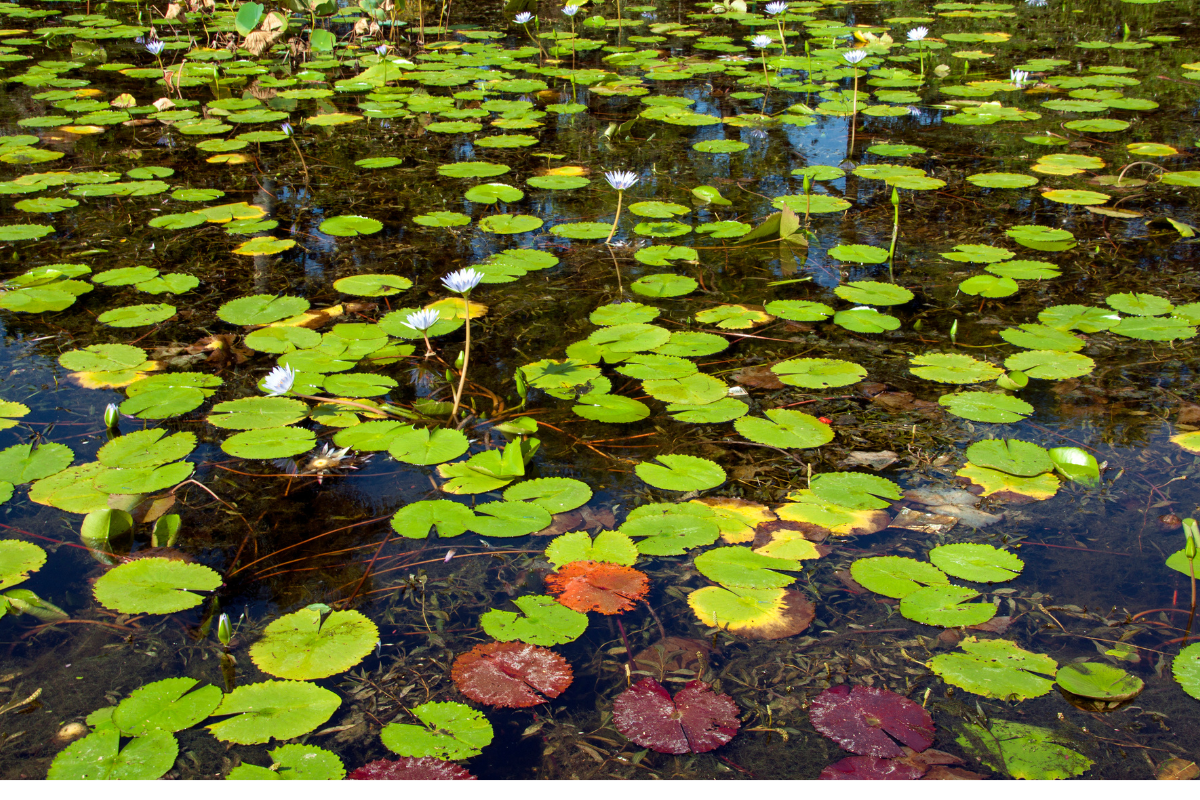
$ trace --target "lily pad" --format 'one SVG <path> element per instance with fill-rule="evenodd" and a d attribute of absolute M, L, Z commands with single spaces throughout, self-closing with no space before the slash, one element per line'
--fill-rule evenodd
<path fill-rule="evenodd" d="M 384 727 L 380 733 L 383 744 L 396 754 L 409 757 L 431 757 L 448 760 L 466 759 L 479 755 L 482 749 L 492 742 L 494 734 L 491 724 L 482 713 L 460 703 L 450 702 L 431 702 L 412 707 L 411 712 L 422 724 L 393 723 Z"/>
<path fill-rule="evenodd" d="M 725 482 L 727 476 L 720 466 L 708 459 L 683 455 L 661 455 L 656 458 L 662 464 L 640 463 L 634 469 L 639 478 L 652 486 L 669 491 L 700 491 L 714 488 Z"/>
<path fill-rule="evenodd" d="M 537 595 L 528 595 L 513 599 L 521 614 L 494 608 L 481 615 L 480 624 L 486 633 L 500 642 L 518 640 L 528 644 L 552 646 L 574 641 L 586 630 L 588 622 L 587 615 L 558 602 L 552 597 Z"/>
<path fill-rule="evenodd" d="M 970 636 L 959 644 L 963 652 L 948 653 L 935 656 L 927 665 L 948 683 L 984 697 L 1011 701 L 1040 697 L 1051 690 L 1058 665 L 1051 657 L 1024 651 L 1008 640 L 980 640 Z"/>
<path fill-rule="evenodd" d="M 838 685 L 825 690 L 813 700 L 810 709 L 810 720 L 817 730 L 851 752 L 861 755 L 896 759 L 904 754 L 903 746 L 919 752 L 928 748 L 934 740 L 934 724 L 931 716 L 920 704 L 886 689 L 861 686 Z"/>
<path fill-rule="evenodd" d="M 263 637 L 250 648 L 251 659 L 265 673 L 281 678 L 295 680 L 310 680 L 327 677 L 350 669 L 374 649 L 380 634 L 374 623 L 358 611 L 329 611 L 328 607 L 318 605 L 305 608 L 277 619 L 267 626 Z"/>
<path fill-rule="evenodd" d="M 314 730 L 329 719 L 342 703 L 336 693 L 308 682 L 269 680 L 238 687 L 225 696 L 213 717 L 228 717 L 205 727 L 219 740 L 243 744 L 262 744 L 274 739 L 285 740 L 297 737 Z"/>
<path fill-rule="evenodd" d="M 673 696 L 655 680 L 648 677 L 642 679 L 618 696 L 613 705 L 613 720 L 617 730 L 636 744 L 663 753 L 680 754 L 709 752 L 728 742 L 735 736 L 739 726 L 738 705 L 727 695 L 714 693 L 706 683 L 694 680 L 689 682 Z"/>
<path fill-rule="evenodd" d="M 558 696 L 572 683 L 573 672 L 564 658 L 545 648 L 513 642 L 495 642 L 478 645 L 456 658 L 450 674 L 459 691 L 476 702 L 500 707 L 523 708 L 538 705 Z"/>
<path fill-rule="evenodd" d="M 213 570 L 201 565 L 155 557 L 138 559 L 121 565 L 107 572 L 96 581 L 94 591 L 97 600 L 106 607 L 127 614 L 167 614 L 199 606 L 205 598 L 195 592 L 211 592 L 222 584 L 221 577 Z"/>

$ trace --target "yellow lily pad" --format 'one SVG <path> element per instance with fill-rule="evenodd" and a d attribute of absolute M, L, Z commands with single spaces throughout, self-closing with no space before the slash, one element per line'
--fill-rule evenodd
<path fill-rule="evenodd" d="M 279 239 L 273 236 L 264 236 L 252 238 L 233 251 L 234 254 L 254 256 L 263 255 L 273 255 L 290 249 L 297 244 L 293 239 Z"/>
<path fill-rule="evenodd" d="M 800 593 L 779 588 L 767 589 L 730 589 L 711 585 L 688 594 L 688 603 L 702 624 L 723 629 L 747 639 L 780 639 L 800 633 L 808 627 L 815 613 L 815 607 Z"/>
<path fill-rule="evenodd" d="M 804 537 L 803 532 L 799 530 L 783 528 L 771 532 L 769 541 L 753 550 L 757 554 L 800 561 L 820 558 L 822 554 L 817 544 Z"/>
<path fill-rule="evenodd" d="M 466 315 L 466 301 L 460 297 L 448 297 L 430 304 L 424 308 L 438 311 L 442 320 L 449 320 L 464 319 Z M 470 302 L 470 318 L 474 319 L 484 316 L 488 310 L 488 306 L 475 302 Z"/>
<path fill-rule="evenodd" d="M 805 489 L 788 494 L 788 499 L 794 501 L 777 508 L 776 512 L 781 520 L 813 524 L 828 529 L 832 535 L 841 536 L 869 534 L 886 528 L 892 520 L 885 511 L 874 509 L 853 509 L 822 501 L 810 490 Z"/>
<path fill-rule="evenodd" d="M 1021 477 L 967 462 L 956 474 L 983 488 L 982 497 L 992 497 L 996 499 L 1023 502 L 1049 499 L 1056 494 L 1060 484 L 1059 479 L 1051 472 L 1032 477 Z"/>
<path fill-rule="evenodd" d="M 240 153 L 221 153 L 206 159 L 206 163 L 216 163 L 237 164 L 248 163 L 252 158 L 248 155 Z"/>
<path fill-rule="evenodd" d="M 729 544 L 738 544 L 753 541 L 758 525 L 776 520 L 777 516 L 766 506 L 738 498 L 715 497 L 693 500 L 689 502 L 709 507 L 714 513 L 714 518 L 720 528 L 722 540 Z"/>
<path fill-rule="evenodd" d="M 1183 433 L 1170 437 L 1170 441 L 1188 452 L 1195 454 L 1200 454 L 1200 431 L 1194 431 Z"/>
<path fill-rule="evenodd" d="M 59 130 L 76 135 L 91 135 L 105 132 L 106 128 L 95 125 L 80 125 L 78 126 L 66 126 L 59 128 Z"/>

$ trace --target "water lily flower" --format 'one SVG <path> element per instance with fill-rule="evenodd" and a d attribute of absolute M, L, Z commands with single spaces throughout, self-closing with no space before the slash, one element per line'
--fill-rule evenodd
<path fill-rule="evenodd" d="M 156 57 L 160 55 L 164 48 L 165 44 L 160 40 L 155 40 L 145 44 L 145 49 Z"/>
<path fill-rule="evenodd" d="M 767 4 L 764 8 L 766 13 L 773 16 L 786 12 L 790 4 L 781 0 L 776 0 Z"/>
<path fill-rule="evenodd" d="M 580 11 L 581 7 L 580 5 L 570 4 L 566 4 L 561 10 L 564 15 L 571 17 L 575 16 Z"/>
<path fill-rule="evenodd" d="M 435 309 L 423 309 L 409 314 L 403 324 L 415 330 L 423 332 L 427 331 L 440 320 L 440 312 Z"/>
<path fill-rule="evenodd" d="M 467 294 L 478 285 L 485 274 L 469 268 L 456 271 L 449 274 L 442 279 L 443 285 L 451 291 L 462 294 Z"/>
<path fill-rule="evenodd" d="M 232 627 L 227 613 L 221 613 L 218 623 L 217 634 L 219 640 L 223 646 L 228 646 L 232 638 Z"/>
<path fill-rule="evenodd" d="M 109 403 L 105 409 L 103 417 L 105 425 L 109 429 L 115 429 L 119 421 L 119 410 L 117 404 L 113 403 Z"/>
<path fill-rule="evenodd" d="M 856 65 L 866 58 L 867 54 L 864 50 L 851 50 L 842 54 L 843 58 L 851 65 Z"/>
<path fill-rule="evenodd" d="M 385 56 L 387 53 L 389 48 L 387 44 L 382 44 L 374 48 L 375 52 L 381 57 Z"/>
<path fill-rule="evenodd" d="M 1026 0 L 1027 5 L 1033 7 L 1045 7 L 1047 4 L 1047 0 Z"/>
<path fill-rule="evenodd" d="M 912 42 L 921 42 L 929 33 L 929 29 L 923 26 L 919 26 L 908 31 L 907 35 L 907 39 Z"/>
<path fill-rule="evenodd" d="M 531 12 L 523 12 L 516 14 L 515 19 L 516 23 L 523 25 L 527 24 L 533 20 L 534 16 Z"/>
<path fill-rule="evenodd" d="M 443 563 L 449 563 L 456 553 L 456 549 L 449 549 L 445 555 Z"/>
<path fill-rule="evenodd" d="M 635 173 L 631 171 L 614 171 L 604 173 L 605 180 L 617 191 L 623 191 L 628 189 L 634 185 L 639 181 L 639 176 Z"/>
<path fill-rule="evenodd" d="M 755 36 L 751 41 L 752 46 L 759 49 L 764 49 L 773 45 L 773 39 L 769 36 L 759 34 Z"/>
<path fill-rule="evenodd" d="M 650 11 L 642 12 L 641 16 L 644 21 L 652 23 L 658 20 L 657 13 Z"/>
<path fill-rule="evenodd" d="M 293 128 L 289 123 L 285 122 L 280 125 L 281 129 L 286 135 L 291 136 L 293 135 Z"/>
<path fill-rule="evenodd" d="M 1018 69 L 1010 70 L 1010 82 L 1019 88 L 1022 88 L 1029 80 L 1029 73 Z"/>
<path fill-rule="evenodd" d="M 267 396 L 279 396 L 291 391 L 297 372 L 291 367 L 275 366 L 263 381 L 263 387 L 266 391 Z"/>

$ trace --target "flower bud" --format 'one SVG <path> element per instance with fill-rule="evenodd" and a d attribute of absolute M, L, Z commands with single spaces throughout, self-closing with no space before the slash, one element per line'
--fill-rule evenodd
<path fill-rule="evenodd" d="M 1195 560 L 1200 543 L 1200 527 L 1195 519 L 1191 518 L 1187 518 L 1183 520 L 1183 528 L 1186 536 L 1185 555 L 1189 560 Z"/>
<path fill-rule="evenodd" d="M 105 425 L 107 429 L 114 429 L 118 426 L 119 416 L 118 406 L 114 403 L 110 403 L 105 408 L 103 417 Z"/>
<path fill-rule="evenodd" d="M 224 646 L 228 646 L 232 638 L 232 627 L 229 619 L 227 613 L 222 613 L 219 618 L 217 633 L 218 639 Z"/>

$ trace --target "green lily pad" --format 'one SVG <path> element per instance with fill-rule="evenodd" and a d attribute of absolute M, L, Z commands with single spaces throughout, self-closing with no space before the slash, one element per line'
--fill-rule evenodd
<path fill-rule="evenodd" d="M 289 744 L 267 751 L 272 760 L 272 767 L 266 768 L 244 762 L 235 768 L 226 776 L 226 780 L 342 780 L 347 772 L 341 760 L 337 755 L 314 745 Z"/>
<path fill-rule="evenodd" d="M 320 232 L 328 235 L 349 237 L 378 233 L 383 227 L 382 223 L 369 217 L 354 215 L 333 216 L 324 220 L 319 227 Z"/>
<path fill-rule="evenodd" d="M 963 652 L 948 653 L 935 656 L 927 665 L 948 683 L 981 696 L 1009 701 L 1039 697 L 1051 691 L 1058 664 L 1049 656 L 1031 653 L 1006 640 L 979 640 L 970 636 L 959 644 Z"/>
<path fill-rule="evenodd" d="M 205 599 L 195 591 L 210 592 L 222 584 L 221 578 L 215 571 L 198 564 L 153 557 L 140 559 L 117 566 L 100 577 L 95 583 L 94 592 L 97 600 L 103 605 L 113 610 L 128 614 L 165 614 L 180 611 L 200 605 Z"/>
<path fill-rule="evenodd" d="M 157 731 L 131 739 L 124 748 L 120 747 L 121 732 L 114 726 L 102 726 L 84 738 L 72 743 L 55 757 L 47 776 L 48 780 L 156 780 L 166 774 L 174 764 L 179 752 L 176 738 L 169 732 Z"/>
<path fill-rule="evenodd" d="M 855 560 L 851 566 L 851 575 L 860 585 L 869 590 L 894 599 L 901 599 L 926 586 L 943 586 L 948 584 L 948 577 L 938 569 L 930 564 L 909 558 L 894 556 L 879 556 Z"/>
<path fill-rule="evenodd" d="M 644 419 L 650 415 L 650 408 L 639 401 L 624 396 L 593 392 L 579 396 L 576 404 L 572 408 L 572 412 L 585 419 L 608 423 L 625 423 Z"/>
<path fill-rule="evenodd" d="M 956 543 L 938 546 L 932 549 L 929 554 L 930 561 L 948 575 L 970 581 L 991 583 L 1012 580 L 1023 570 L 1024 562 L 1013 553 L 985 544 Z"/>
<path fill-rule="evenodd" d="M 947 353 L 930 353 L 912 358 L 910 371 L 919 377 L 941 383 L 958 384 L 970 384 L 993 380 L 1003 374 L 1003 370 L 990 364 L 963 354 Z"/>
<path fill-rule="evenodd" d="M 393 517 L 391 523 L 394 530 L 405 538 L 424 539 L 435 529 L 439 538 L 448 538 L 460 535 L 468 530 L 475 516 L 473 511 L 465 505 L 448 500 L 425 500 L 403 506 Z"/>
<path fill-rule="evenodd" d="M 314 730 L 329 719 L 342 703 L 337 694 L 314 684 L 305 682 L 269 680 L 238 687 L 226 695 L 212 716 L 227 718 L 206 727 L 218 740 L 243 744 L 264 744 L 273 738 L 281 740 L 292 739 Z"/>
<path fill-rule="evenodd" d="M 639 478 L 652 486 L 669 491 L 701 491 L 714 488 L 725 482 L 727 476 L 720 466 L 708 459 L 683 455 L 661 455 L 656 458 L 662 464 L 640 463 L 634 469 Z"/>
<path fill-rule="evenodd" d="M 1063 380 L 1089 374 L 1095 367 L 1095 362 L 1090 358 L 1078 353 L 1071 353 L 1048 350 L 1032 350 L 1015 354 L 1005 359 L 1005 367 L 1009 370 L 1017 370 L 1032 378 L 1052 380 Z"/>
<path fill-rule="evenodd" d="M 899 486 L 887 479 L 878 476 L 859 473 L 826 473 L 812 478 L 809 483 L 809 488 L 823 501 L 858 510 L 887 508 L 891 501 L 900 500 L 902 495 Z"/>
<path fill-rule="evenodd" d="M 818 447 L 833 440 L 833 432 L 829 425 L 807 414 L 787 409 L 769 409 L 765 411 L 768 421 L 758 417 L 742 416 L 735 421 L 734 426 L 739 433 L 754 442 L 782 448 L 807 448 Z"/>
<path fill-rule="evenodd" d="M 311 450 L 315 444 L 315 434 L 310 430 L 288 426 L 243 431 L 228 438 L 221 445 L 222 451 L 238 458 L 255 459 L 273 459 L 294 456 Z"/>
<path fill-rule="evenodd" d="M 889 251 L 882 248 L 866 245 L 839 245 L 828 250 L 828 255 L 840 261 L 864 264 L 880 264 L 886 262 L 889 256 Z M 865 303 L 869 301 L 852 298 L 839 293 L 839 296 L 852 302 Z M 872 283 L 863 281 L 858 283 Z"/>
<path fill-rule="evenodd" d="M 456 760 L 474 757 L 493 740 L 494 732 L 491 724 L 481 712 L 457 702 L 431 702 L 416 706 L 410 710 L 421 724 L 391 723 L 380 731 L 382 743 L 389 749 L 402 757 L 421 758 L 428 757 L 446 760 Z"/>
<path fill-rule="evenodd" d="M 504 500 L 511 502 L 525 501 L 535 503 L 553 514 L 563 513 L 584 505 L 592 498 L 592 490 L 588 485 L 578 480 L 567 478 L 544 478 L 524 481 L 509 487 L 504 492 Z"/>
<path fill-rule="evenodd" d="M 969 723 L 964 726 L 964 733 L 955 740 L 963 749 L 997 772 L 1017 779 L 1038 780 L 1055 780 L 1068 778 L 1082 774 L 1093 764 L 1091 760 L 1067 746 L 1069 742 L 1048 729 L 1021 723 L 992 719 L 988 729 Z"/>
<path fill-rule="evenodd" d="M 469 446 L 466 436 L 459 431 L 445 428 L 430 429 L 413 427 L 396 435 L 390 440 L 387 449 L 392 457 L 405 463 L 420 465 L 429 465 L 440 464 L 457 458 L 466 452 Z"/>
<path fill-rule="evenodd" d="M 221 701 L 223 693 L 217 686 L 207 685 L 197 688 L 199 680 L 187 676 L 156 681 L 136 689 L 112 711 L 111 720 L 125 736 L 142 736 L 156 732 L 174 732 L 189 728 L 208 717 Z"/>
<path fill-rule="evenodd" d="M 698 288 L 698 283 L 690 277 L 665 273 L 644 276 L 630 284 L 630 289 L 635 293 L 651 297 L 674 297 L 688 294 Z"/>
<path fill-rule="evenodd" d="M 39 569 L 45 564 L 47 556 L 44 550 L 36 545 L 13 539 L 0 540 L 0 590 L 16 586 L 28 578 L 29 574 Z"/>
<path fill-rule="evenodd" d="M 900 325 L 900 320 L 890 315 L 884 314 L 872 308 L 858 307 L 853 309 L 838 311 L 833 318 L 834 323 L 850 331 L 861 333 L 880 333 L 898 329 Z"/>
<path fill-rule="evenodd" d="M 720 527 L 714 519 L 683 513 L 661 513 L 629 518 L 620 527 L 619 531 L 629 537 L 638 539 L 637 548 L 640 553 L 653 556 L 681 555 L 690 549 L 714 543 L 720 537 Z"/>
<path fill-rule="evenodd" d="M 234 325 L 265 325 L 304 313 L 309 309 L 309 301 L 303 298 L 271 295 L 255 295 L 227 302 L 218 309 L 217 316 L 224 321 Z"/>
<path fill-rule="evenodd" d="M 1056 682 L 1062 690 L 1081 697 L 1115 703 L 1121 703 L 1131 699 L 1141 692 L 1144 687 L 1142 680 L 1115 666 L 1103 663 L 1085 662 L 1077 662 L 1063 666 L 1057 673 Z"/>
<path fill-rule="evenodd" d="M 949 413 L 972 421 L 992 423 L 1017 422 L 1034 412 L 1034 408 L 1026 402 L 1008 395 L 985 392 L 962 392 L 941 396 L 938 401 Z"/>
<path fill-rule="evenodd" d="M 1017 476 L 1032 477 L 1052 470 L 1054 466 L 1049 453 L 1043 448 L 1035 444 L 1014 439 L 1003 440 L 990 439 L 974 442 L 967 448 L 966 455 L 971 463 Z"/>
<path fill-rule="evenodd" d="M 295 423 L 307 417 L 309 410 L 307 405 L 300 401 L 283 397 L 247 397 L 236 400 L 223 402 L 214 406 L 208 418 L 209 423 L 221 428 L 240 430 L 250 430 L 281 427 Z"/>
<path fill-rule="evenodd" d="M 591 561 L 612 563 L 631 567 L 636 561 L 639 554 L 637 548 L 629 536 L 619 531 L 603 530 L 594 539 L 586 532 L 581 531 L 563 534 L 555 538 L 545 550 L 545 558 L 557 568 L 576 561 Z"/>
<path fill-rule="evenodd" d="M 746 588 L 755 589 L 787 587 L 796 579 L 777 570 L 796 572 L 804 568 L 800 561 L 763 555 L 747 547 L 730 546 L 716 548 L 705 552 L 695 559 L 696 569 L 703 575 L 727 588 Z"/>
<path fill-rule="evenodd" d="M 517 640 L 530 644 L 545 646 L 564 644 L 575 640 L 586 630 L 588 622 L 587 614 L 572 610 L 551 597 L 538 595 L 527 595 L 513 599 L 523 615 L 495 608 L 483 614 L 479 621 L 486 633 L 499 641 L 510 641 Z"/>
<path fill-rule="evenodd" d="M 74 459 L 74 455 L 70 448 L 62 444 L 50 442 L 45 442 L 36 446 L 31 443 L 14 445 L 0 452 L 0 480 L 16 485 L 42 479 L 66 469 Z"/>
<path fill-rule="evenodd" d="M 357 664 L 374 649 L 380 634 L 374 623 L 358 611 L 329 611 L 327 606 L 313 605 L 277 619 L 267 626 L 263 638 L 250 647 L 250 657 L 263 672 L 281 678 L 295 680 L 313 680 L 341 673 Z"/>
<path fill-rule="evenodd" d="M 982 624 L 996 615 L 995 605 L 987 602 L 969 603 L 968 601 L 980 596 L 979 592 L 973 589 L 952 585 L 923 587 L 906 595 L 900 602 L 900 612 L 906 618 L 923 624 L 947 627 L 957 627 Z"/>

